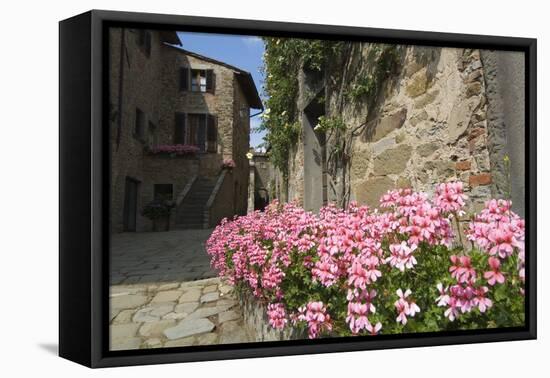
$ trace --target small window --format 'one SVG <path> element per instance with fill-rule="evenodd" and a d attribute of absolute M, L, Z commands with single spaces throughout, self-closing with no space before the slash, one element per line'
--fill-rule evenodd
<path fill-rule="evenodd" d="M 195 70 L 191 70 L 191 91 L 196 92 L 206 92 L 207 85 L 206 84 L 206 70 L 197 70 L 193 69 Z"/>
<path fill-rule="evenodd" d="M 154 199 L 157 200 L 168 201 L 172 201 L 173 197 L 173 185 L 171 184 L 155 184 L 154 187 Z"/>
<path fill-rule="evenodd" d="M 134 136 L 135 138 L 141 141 L 144 141 L 145 131 L 145 115 L 141 109 L 137 108 L 136 109 L 135 123 Z"/>

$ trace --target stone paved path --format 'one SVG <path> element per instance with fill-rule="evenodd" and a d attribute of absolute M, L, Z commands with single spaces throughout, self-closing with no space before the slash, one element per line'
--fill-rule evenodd
<path fill-rule="evenodd" d="M 233 296 L 233 288 L 222 283 L 218 277 L 194 281 L 147 284 L 115 285 L 111 287 L 110 299 L 111 305 L 110 330 L 110 350 L 121 350 L 198 345 L 205 345 L 247 342 L 253 340 L 243 326 L 242 313 L 238 303 Z"/>
<path fill-rule="evenodd" d="M 191 230 L 176 230 L 165 232 L 153 232 L 113 234 L 111 241 L 111 285 L 124 284 L 168 282 L 179 282 L 195 280 L 205 278 L 214 277 L 215 273 L 210 267 L 210 260 L 204 249 L 204 244 L 211 233 L 212 229 L 195 229 Z"/>

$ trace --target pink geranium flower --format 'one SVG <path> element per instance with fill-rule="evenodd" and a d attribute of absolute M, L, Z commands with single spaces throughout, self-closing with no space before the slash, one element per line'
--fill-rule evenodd
<path fill-rule="evenodd" d="M 386 258 L 385 262 L 398 269 L 403 272 L 406 269 L 412 269 L 417 263 L 417 261 L 413 254 L 413 252 L 417 249 L 417 245 L 413 243 L 410 247 L 405 241 L 402 241 L 401 244 L 391 244 L 389 247 L 391 253 L 390 257 Z"/>
<path fill-rule="evenodd" d="M 491 269 L 491 270 L 484 273 L 484 277 L 487 281 L 489 285 L 494 286 L 497 282 L 500 284 L 504 283 L 505 279 L 504 275 L 500 272 L 500 260 L 497 258 L 491 256 L 488 260 L 489 265 Z"/>
<path fill-rule="evenodd" d="M 449 304 L 450 298 L 448 294 L 447 293 L 448 287 L 444 288 L 443 288 L 443 284 L 439 283 L 436 285 L 439 293 L 439 296 L 436 300 L 438 306 L 446 306 Z"/>
<path fill-rule="evenodd" d="M 398 296 L 398 300 L 394 304 L 398 314 L 398 316 L 395 320 L 403 325 L 407 325 L 407 316 L 413 317 L 416 313 L 420 312 L 420 308 L 413 302 L 407 299 L 411 293 L 411 289 L 408 289 L 403 293 L 402 289 L 399 289 L 395 292 Z"/>
<path fill-rule="evenodd" d="M 279 303 L 273 304 L 268 304 L 267 308 L 267 312 L 269 323 L 273 328 L 278 329 L 283 329 L 286 325 L 288 321 L 286 318 L 286 312 L 283 304 Z"/>
<path fill-rule="evenodd" d="M 367 324 L 366 328 L 369 333 L 369 334 L 374 335 L 378 334 L 382 328 L 382 324 L 379 322 L 377 322 L 374 326 L 370 323 Z"/>

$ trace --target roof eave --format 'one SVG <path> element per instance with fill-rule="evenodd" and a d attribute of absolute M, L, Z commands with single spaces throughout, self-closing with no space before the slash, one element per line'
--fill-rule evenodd
<path fill-rule="evenodd" d="M 240 85 L 248 102 L 249 107 L 255 109 L 263 110 L 264 107 L 251 74 L 248 72 L 243 71 L 241 72 L 235 72 Z"/>

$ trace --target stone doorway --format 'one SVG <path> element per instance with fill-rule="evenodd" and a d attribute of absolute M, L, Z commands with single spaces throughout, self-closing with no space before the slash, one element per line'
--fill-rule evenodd
<path fill-rule="evenodd" d="M 325 114 L 324 104 L 315 97 L 304 110 L 303 116 L 304 134 L 304 208 L 309 211 L 318 212 L 321 207 L 327 204 L 327 189 L 326 166 L 326 137 L 324 132 L 315 131 L 314 129 L 318 122 L 319 117 Z"/>

